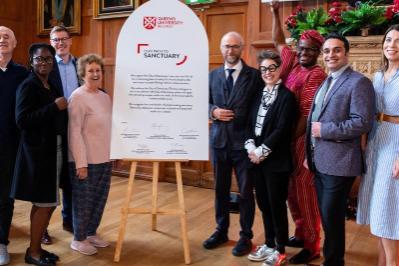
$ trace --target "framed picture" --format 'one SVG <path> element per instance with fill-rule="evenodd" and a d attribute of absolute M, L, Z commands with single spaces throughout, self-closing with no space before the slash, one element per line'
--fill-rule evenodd
<path fill-rule="evenodd" d="M 37 0 L 37 20 L 38 36 L 48 36 L 49 33 L 54 26 L 59 25 L 65 26 L 70 32 L 72 34 L 80 34 L 81 30 L 81 0 Z"/>
<path fill-rule="evenodd" d="M 96 19 L 105 19 L 112 18 L 125 17 L 129 16 L 138 5 L 138 0 L 93 0 L 93 17 Z"/>

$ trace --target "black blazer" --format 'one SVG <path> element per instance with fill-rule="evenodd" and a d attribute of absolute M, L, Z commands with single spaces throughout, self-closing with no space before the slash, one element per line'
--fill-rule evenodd
<path fill-rule="evenodd" d="M 264 144 L 272 150 L 269 156 L 258 166 L 267 171 L 278 172 L 292 172 L 291 136 L 293 129 L 294 122 L 297 116 L 297 108 L 294 94 L 289 91 L 282 83 L 278 89 L 278 94 L 274 102 L 268 111 L 264 120 L 261 136 L 256 137 L 254 132 L 259 106 L 261 102 L 263 87 L 257 91 L 256 97 L 252 104 L 251 114 L 247 129 L 247 135 L 246 139 L 254 139 L 257 147 Z"/>
<path fill-rule="evenodd" d="M 57 86 L 57 88 L 60 88 L 61 90 L 62 96 L 64 96 L 63 89 L 63 87 L 60 72 L 58 66 L 58 64 L 55 57 L 54 58 L 54 66 L 49 76 L 49 80 Z M 77 58 L 76 58 L 71 55 L 71 59 L 76 71 L 77 71 Z M 77 74 L 78 85 L 79 85 L 80 87 L 81 83 L 79 76 Z"/>
<path fill-rule="evenodd" d="M 239 75 L 232 91 L 228 97 L 227 92 L 227 88 L 225 72 L 223 66 L 212 71 L 209 76 L 209 80 L 210 84 L 209 89 L 209 108 L 210 118 L 212 118 L 212 111 L 218 107 L 233 110 L 235 116 L 233 120 L 229 122 L 214 120 L 211 126 L 210 135 L 211 148 L 225 148 L 229 139 L 232 150 L 240 150 L 244 149 L 245 135 L 250 106 L 252 99 L 257 88 L 259 88 L 263 82 L 258 70 L 248 66 L 242 61 L 243 67 Z"/>
<path fill-rule="evenodd" d="M 58 64 L 55 57 L 54 58 L 54 66 L 49 76 L 49 82 L 53 83 L 59 90 L 61 96 L 64 96 L 63 86 Z M 71 189 L 71 183 L 70 185 L 69 175 L 62 175 L 66 177 L 65 178 L 61 178 L 60 183 L 60 187 L 62 188 Z M 77 71 L 77 58 L 76 58 L 71 55 L 71 59 L 76 71 Z M 65 136 L 63 136 L 62 141 L 67 147 L 68 145 L 68 139 L 66 134 Z M 77 74 L 78 86 L 81 86 L 81 81 L 78 75 Z M 68 113 L 66 116 L 68 120 Z"/>
<path fill-rule="evenodd" d="M 0 71 L 0 158 L 4 159 L 8 157 L 11 161 L 15 161 L 15 155 L 18 145 L 19 135 L 15 121 L 15 100 L 17 88 L 27 76 L 28 72 L 26 68 L 11 61 L 7 64 L 7 71 Z"/>
<path fill-rule="evenodd" d="M 21 137 L 17 154 L 11 197 L 32 202 L 49 203 L 56 201 L 56 186 L 57 134 L 60 134 L 63 138 L 66 138 L 67 129 L 66 110 L 60 111 L 54 101 L 56 97 L 60 97 L 61 93 L 55 84 L 49 81 L 50 86 L 54 93 L 50 93 L 43 85 L 39 78 L 33 73 L 30 74 L 17 89 L 16 100 L 16 122 L 21 132 Z M 68 156 L 66 143 L 63 142 L 63 161 L 61 173 L 61 178 L 67 178 Z"/>

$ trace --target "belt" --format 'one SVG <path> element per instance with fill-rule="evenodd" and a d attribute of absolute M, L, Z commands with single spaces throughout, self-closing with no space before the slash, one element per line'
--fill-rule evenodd
<path fill-rule="evenodd" d="M 392 116 L 382 113 L 378 113 L 376 119 L 381 122 L 382 121 L 398 124 L 399 124 L 399 116 Z"/>

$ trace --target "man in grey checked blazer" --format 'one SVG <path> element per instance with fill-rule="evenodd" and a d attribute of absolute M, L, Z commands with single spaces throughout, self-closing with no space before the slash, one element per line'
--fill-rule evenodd
<path fill-rule="evenodd" d="M 355 71 L 348 65 L 349 49 L 349 43 L 343 36 L 332 34 L 326 37 L 322 50 L 323 59 L 330 73 L 328 78 L 320 87 L 316 94 L 308 121 L 307 134 L 307 165 L 315 174 L 315 182 L 319 205 L 325 237 L 323 249 L 324 259 L 323 266 L 343 266 L 345 249 L 345 215 L 346 201 L 355 177 L 361 175 L 364 167 L 361 146 L 361 135 L 366 133 L 372 128 L 375 112 L 375 98 L 373 86 L 370 80 L 361 74 Z"/>

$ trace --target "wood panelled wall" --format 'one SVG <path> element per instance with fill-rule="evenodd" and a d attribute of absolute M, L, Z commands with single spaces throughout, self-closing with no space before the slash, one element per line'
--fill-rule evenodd
<path fill-rule="evenodd" d="M 197 6 L 192 7 L 204 25 L 208 34 L 210 49 L 210 69 L 220 66 L 223 61 L 219 49 L 220 39 L 224 33 L 233 30 L 242 34 L 246 43 L 243 58 L 248 64 L 256 67 L 256 55 L 260 49 L 272 48 L 271 35 L 271 14 L 268 6 L 260 3 L 260 0 L 219 0 L 216 4 Z M 121 18 L 102 20 L 93 20 L 93 0 L 82 0 L 82 26 L 81 35 L 73 37 L 72 53 L 77 56 L 89 53 L 97 53 L 103 56 L 105 60 L 105 71 L 104 86 L 112 96 L 113 87 L 116 41 L 120 30 L 126 18 Z M 0 0 L 0 24 L 9 27 L 15 31 L 18 42 L 14 55 L 14 60 L 25 65 L 27 61 L 27 51 L 30 44 L 34 42 L 48 42 L 48 38 L 40 38 L 36 36 L 36 0 Z M 208 187 L 213 187 L 213 176 L 210 162 L 191 161 L 183 164 L 184 183 L 197 186 Z M 299 3 L 307 9 L 322 6 L 327 8 L 327 1 L 309 0 L 303 0 L 298 2 L 286 2 L 282 4 L 281 12 L 282 22 L 291 13 L 295 6 Z M 175 181 L 173 164 L 163 162 L 160 176 L 165 180 Z M 151 164 L 143 163 L 137 171 L 140 176 L 147 178 L 151 177 Z M 123 172 L 129 169 L 127 162 L 118 162 L 115 166 L 115 170 Z M 139 3 L 146 2 L 143 0 Z"/>

